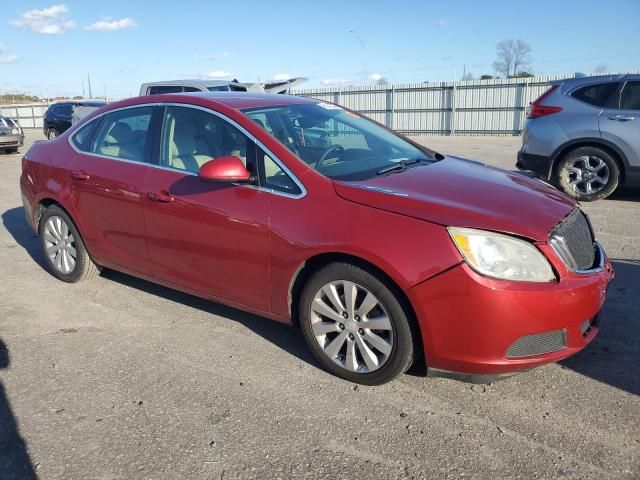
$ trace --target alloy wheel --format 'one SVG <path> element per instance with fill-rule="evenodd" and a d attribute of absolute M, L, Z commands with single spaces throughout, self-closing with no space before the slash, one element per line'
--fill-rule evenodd
<path fill-rule="evenodd" d="M 394 340 L 394 329 L 389 315 L 383 304 L 371 291 L 356 283 L 343 280 L 328 282 L 316 292 L 310 307 L 311 329 L 318 344 L 327 357 L 346 370 L 359 373 L 368 373 L 380 369 L 386 362 L 392 353 Z"/>
<path fill-rule="evenodd" d="M 600 158 L 596 156 L 583 155 L 574 159 L 567 166 L 565 172 L 567 183 L 577 193 L 590 195 L 598 193 L 606 187 L 609 181 L 609 177 L 610 173 L 608 165 Z"/>
<path fill-rule="evenodd" d="M 65 220 L 58 216 L 53 216 L 46 220 L 44 228 L 44 240 L 46 253 L 55 269 L 66 275 L 70 274 L 75 268 L 77 261 L 77 254 L 76 250 L 75 239 Z"/>

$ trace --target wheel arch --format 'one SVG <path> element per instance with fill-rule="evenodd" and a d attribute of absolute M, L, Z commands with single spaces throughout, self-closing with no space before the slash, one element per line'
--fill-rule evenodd
<path fill-rule="evenodd" d="M 603 150 L 610 154 L 619 167 L 620 173 L 620 184 L 624 184 L 626 179 L 626 173 L 628 162 L 623 152 L 613 143 L 600 138 L 583 138 L 568 142 L 558 147 L 552 155 L 552 162 L 549 171 L 550 178 L 554 175 L 558 164 L 564 156 L 573 150 L 584 147 L 589 147 L 598 148 Z"/>
<path fill-rule="evenodd" d="M 291 321 L 293 325 L 299 326 L 298 305 L 296 299 L 300 298 L 301 293 L 308 279 L 316 272 L 330 263 L 338 262 L 351 264 L 361 268 L 376 276 L 395 294 L 405 311 L 412 326 L 417 333 L 418 338 L 414 338 L 414 367 L 419 367 L 421 373 L 426 367 L 424 357 L 423 341 L 422 337 L 423 333 L 417 318 L 416 312 L 408 297 L 396 281 L 382 269 L 373 263 L 355 255 L 339 252 L 323 252 L 308 258 L 298 267 L 291 279 L 288 292 L 288 302 Z"/>

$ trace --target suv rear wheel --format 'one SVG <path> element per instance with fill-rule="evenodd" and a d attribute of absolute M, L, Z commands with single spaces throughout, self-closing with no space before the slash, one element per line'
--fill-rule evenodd
<path fill-rule="evenodd" d="M 58 131 L 54 128 L 52 128 L 48 130 L 47 137 L 50 141 L 51 140 L 55 138 L 59 135 Z"/>
<path fill-rule="evenodd" d="M 555 171 L 555 182 L 565 193 L 579 201 L 592 201 L 606 198 L 618 187 L 620 172 L 618 165 L 613 157 L 607 151 L 594 147 L 580 147 L 569 152 L 560 160 Z"/>

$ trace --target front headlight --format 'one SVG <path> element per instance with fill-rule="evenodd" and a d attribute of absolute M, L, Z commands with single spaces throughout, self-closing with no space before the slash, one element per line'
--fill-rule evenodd
<path fill-rule="evenodd" d="M 468 228 L 449 227 L 448 231 L 458 249 L 469 265 L 478 272 L 484 275 L 496 278 L 515 281 L 548 282 L 555 280 L 555 275 L 549 263 L 543 254 L 532 244 L 514 237 L 487 231 Z"/>

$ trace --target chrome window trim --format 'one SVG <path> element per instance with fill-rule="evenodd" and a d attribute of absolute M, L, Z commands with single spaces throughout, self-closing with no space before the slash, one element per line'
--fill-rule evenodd
<path fill-rule="evenodd" d="M 104 112 L 79 125 L 83 126 L 98 119 L 105 115 L 124 110 L 145 107 L 163 107 L 170 106 L 191 108 L 209 113 L 214 115 L 238 129 L 254 143 L 262 149 L 292 180 L 302 192 L 298 194 L 291 194 L 270 188 L 253 185 L 234 183 L 232 185 L 246 188 L 250 188 L 276 195 L 294 199 L 300 199 L 306 196 L 307 190 L 304 185 L 278 157 L 256 137 L 235 121 L 216 111 L 206 107 L 186 103 L 170 102 L 153 102 L 122 107 Z M 74 151 L 80 154 L 88 155 L 100 158 L 149 167 L 181 173 L 197 177 L 197 173 L 166 166 L 139 161 L 107 156 L 90 152 L 83 151 L 77 148 L 75 144 L 72 140 L 79 131 L 81 126 L 68 136 L 67 141 Z"/>

